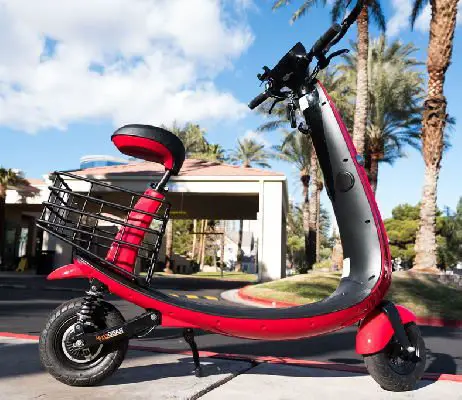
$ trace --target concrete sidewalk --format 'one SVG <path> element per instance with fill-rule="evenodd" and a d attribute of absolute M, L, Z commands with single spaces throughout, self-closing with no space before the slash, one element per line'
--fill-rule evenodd
<path fill-rule="evenodd" d="M 168 354 L 129 350 L 127 358 L 120 369 L 100 386 L 91 388 L 72 388 L 58 382 L 45 372 L 39 363 L 37 341 L 11 338 L 0 338 L 0 398 L 11 400 L 39 399 L 44 400 L 78 400 L 90 398 L 99 399 L 211 399 L 250 399 L 281 400 L 310 398 L 315 399 L 337 399 L 341 396 L 367 400 L 374 399 L 437 399 L 441 398 L 462 400 L 462 383 L 439 381 L 422 381 L 417 391 L 404 393 L 392 393 L 383 391 L 368 375 L 275 364 L 262 364 L 256 365 L 249 362 L 202 358 L 205 377 L 197 378 L 191 374 L 193 366 L 191 357 L 186 355 Z"/>

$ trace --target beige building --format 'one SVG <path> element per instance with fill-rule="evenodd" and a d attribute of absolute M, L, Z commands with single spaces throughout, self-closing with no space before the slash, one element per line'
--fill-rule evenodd
<path fill-rule="evenodd" d="M 287 192 L 287 182 L 284 174 L 266 170 L 247 168 L 193 159 L 187 159 L 184 164 L 180 174 L 170 179 L 167 198 L 172 204 L 172 217 L 178 219 L 255 220 L 256 226 L 256 255 L 258 262 L 258 273 L 261 279 L 266 280 L 278 279 L 285 276 L 286 244 L 286 218 L 288 201 Z M 35 219 L 40 215 L 42 202 L 48 198 L 50 181 L 30 180 L 31 188 L 11 188 L 7 191 L 6 208 L 6 232 L 5 261 L 12 269 L 17 264 L 19 256 L 33 257 L 44 250 L 54 251 L 53 262 L 54 268 L 72 261 L 72 250 L 69 246 L 35 227 Z M 72 173 L 143 193 L 149 181 L 159 179 L 164 168 L 158 164 L 147 162 L 134 162 L 128 164 L 90 168 L 74 171 Z M 87 183 L 69 178 L 66 182 L 75 192 L 86 192 Z M 101 193 L 103 199 L 108 193 Z"/>

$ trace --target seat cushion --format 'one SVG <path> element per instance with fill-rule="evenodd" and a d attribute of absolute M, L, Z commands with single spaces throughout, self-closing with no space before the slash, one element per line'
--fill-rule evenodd
<path fill-rule="evenodd" d="M 148 161 L 157 162 L 163 164 L 165 168 L 172 171 L 172 174 L 177 175 L 181 168 L 185 158 L 185 149 L 182 142 L 177 136 L 165 129 L 149 125 L 132 124 L 126 125 L 114 132 L 111 138 L 115 145 L 123 154 Z"/>

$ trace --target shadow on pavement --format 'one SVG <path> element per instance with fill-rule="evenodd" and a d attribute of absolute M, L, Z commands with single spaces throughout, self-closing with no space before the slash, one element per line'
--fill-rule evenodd
<path fill-rule="evenodd" d="M 126 360 L 118 371 L 104 382 L 101 386 L 116 385 L 125 385 L 135 383 L 151 382 L 156 380 L 193 375 L 194 366 L 192 357 L 172 355 L 142 351 L 129 351 Z M 0 380 L 7 378 L 16 378 L 46 372 L 39 361 L 38 346 L 36 342 L 29 343 L 0 343 L 0 358 L 2 362 L 0 366 Z M 263 368 L 251 368 L 257 365 L 248 363 L 248 367 L 241 371 L 248 374 L 259 375 L 270 375 L 292 377 L 357 377 L 364 375 L 353 372 L 328 370 L 288 365 L 262 364 L 268 366 Z M 223 374 L 227 372 L 222 360 L 203 358 L 201 362 L 204 377 Z M 167 358 L 174 357 L 175 362 L 154 362 L 158 357 Z M 419 382 L 419 388 L 433 384 L 432 380 Z M 140 361 L 143 365 L 135 365 Z"/>

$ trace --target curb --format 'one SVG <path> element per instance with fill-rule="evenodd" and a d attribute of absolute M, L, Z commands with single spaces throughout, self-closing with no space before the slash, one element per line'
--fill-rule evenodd
<path fill-rule="evenodd" d="M 261 364 L 265 363 L 272 364 L 296 366 L 329 370 L 344 372 L 349 372 L 368 375 L 367 369 L 363 366 L 355 366 L 339 363 L 314 361 L 285 357 L 257 356 L 241 354 L 223 353 L 219 353 L 208 351 L 199 351 L 199 357 L 212 358 L 250 362 L 256 364 Z M 156 347 L 137 345 L 130 345 L 128 349 L 139 351 L 143 351 L 168 354 L 178 354 L 192 356 L 192 352 L 187 350 L 179 350 Z M 438 373 L 425 373 L 421 379 L 433 381 L 448 381 L 462 383 L 462 375 Z M 37 341 L 39 336 L 24 334 L 18 334 L 7 332 L 0 332 L 0 337 L 32 340 Z"/>
<path fill-rule="evenodd" d="M 265 299 L 252 296 L 245 293 L 244 294 L 244 289 L 249 286 L 245 286 L 245 287 L 239 289 L 237 292 L 238 297 L 242 299 L 243 300 L 250 301 L 259 304 L 275 308 L 283 308 L 290 307 L 299 306 L 299 304 L 285 302 Z"/>
<path fill-rule="evenodd" d="M 50 291 L 58 291 L 77 292 L 81 293 L 85 292 L 85 289 L 72 288 L 68 287 L 61 287 L 39 286 L 34 287 L 22 284 L 0 284 L 0 288 L 15 289 L 29 289 L 33 288 L 37 290 Z"/>
<path fill-rule="evenodd" d="M 244 293 L 244 291 L 248 286 L 238 289 L 237 293 L 238 297 L 244 300 L 256 303 L 261 305 L 265 305 L 269 307 L 278 308 L 282 308 L 300 306 L 300 304 L 276 301 L 260 298 Z M 462 320 L 454 320 L 444 319 L 436 317 L 417 317 L 416 323 L 423 326 L 440 327 L 462 329 Z"/>

